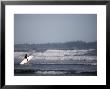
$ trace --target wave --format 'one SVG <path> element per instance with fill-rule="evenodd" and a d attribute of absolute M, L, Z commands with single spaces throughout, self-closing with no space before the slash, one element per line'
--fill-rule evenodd
<path fill-rule="evenodd" d="M 52 75 L 57 76 L 57 75 L 60 76 L 68 76 L 81 75 L 79 76 L 83 75 L 81 76 L 86 75 L 84 76 L 89 75 L 95 75 L 96 76 L 97 75 L 97 71 L 83 71 L 69 70 L 35 70 L 37 71 L 30 70 L 26 70 L 28 71 L 24 70 L 26 71 L 22 70 L 21 71 L 19 70 L 20 71 L 16 70 L 15 75 L 19 74 L 24 75 L 31 74 L 29 75 L 43 76 L 54 76 Z"/>

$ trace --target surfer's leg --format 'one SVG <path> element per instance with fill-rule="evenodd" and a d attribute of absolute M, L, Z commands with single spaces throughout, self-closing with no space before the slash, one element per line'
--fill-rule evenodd
<path fill-rule="evenodd" d="M 28 59 L 27 60 L 28 62 Z"/>

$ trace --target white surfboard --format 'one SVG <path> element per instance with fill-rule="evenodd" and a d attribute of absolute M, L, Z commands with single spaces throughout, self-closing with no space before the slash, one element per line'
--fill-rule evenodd
<path fill-rule="evenodd" d="M 20 64 L 25 64 L 28 63 L 33 58 L 33 56 L 29 56 L 29 57 L 27 57 L 27 59 L 25 57 L 24 60 Z M 27 60 L 28 59 L 28 60 Z"/>

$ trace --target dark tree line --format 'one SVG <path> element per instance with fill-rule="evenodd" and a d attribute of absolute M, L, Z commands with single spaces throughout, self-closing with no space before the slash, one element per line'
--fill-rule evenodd
<path fill-rule="evenodd" d="M 15 44 L 14 47 L 14 51 L 25 51 L 23 52 L 27 51 L 25 52 L 33 50 L 38 52 L 42 52 L 48 49 L 64 50 L 68 50 L 81 49 L 97 49 L 97 42 L 90 42 L 78 41 L 74 41 L 72 42 L 58 43 L 52 43 L 38 44 Z"/>

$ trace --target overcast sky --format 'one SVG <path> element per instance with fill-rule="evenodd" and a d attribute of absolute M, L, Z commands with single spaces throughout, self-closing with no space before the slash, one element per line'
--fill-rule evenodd
<path fill-rule="evenodd" d="M 95 14 L 15 14 L 14 17 L 14 38 L 15 44 L 29 43 L 31 44 L 36 43 L 34 44 L 41 43 L 45 43 L 60 42 L 75 41 L 80 40 L 88 42 L 96 41 L 97 39 L 97 15 Z"/>

